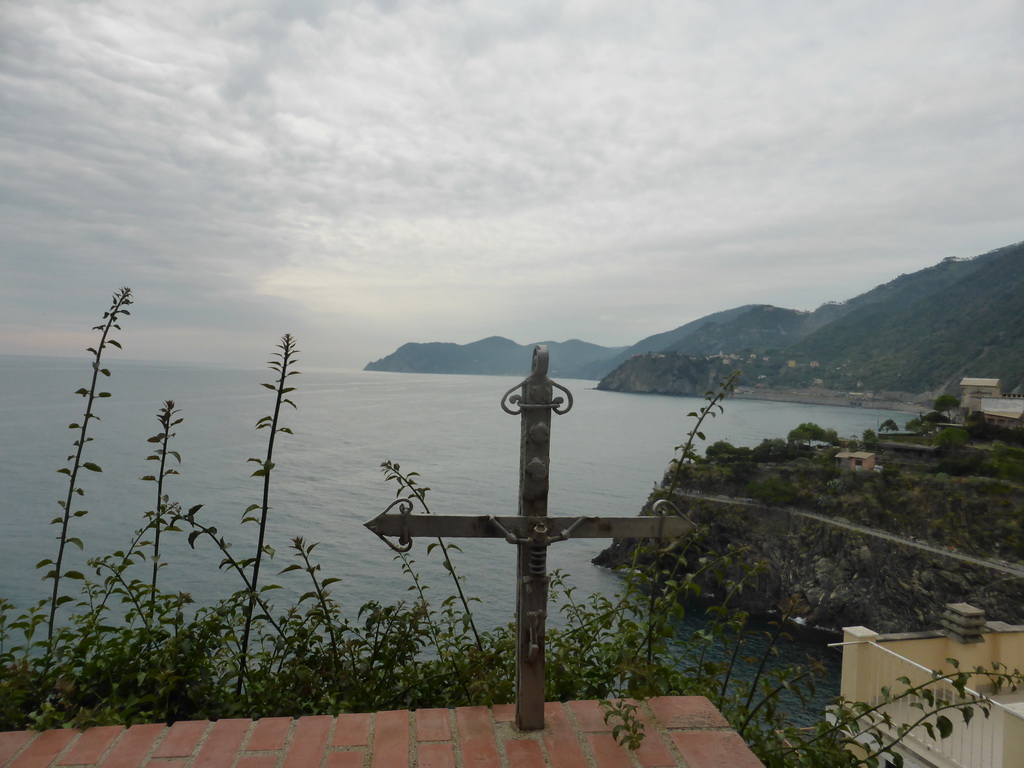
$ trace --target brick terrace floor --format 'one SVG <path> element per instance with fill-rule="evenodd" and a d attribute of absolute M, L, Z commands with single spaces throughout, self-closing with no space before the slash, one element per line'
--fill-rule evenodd
<path fill-rule="evenodd" d="M 700 697 L 661 697 L 640 704 L 646 735 L 639 750 L 632 752 L 615 744 L 596 700 L 545 704 L 545 729 L 523 733 L 514 728 L 513 705 L 301 717 L 178 722 L 169 727 L 164 724 L 97 727 L 83 731 L 63 730 L 0 733 L 0 763 L 6 768 L 380 768 L 721 768 L 762 768 L 760 763 L 707 699 Z"/>

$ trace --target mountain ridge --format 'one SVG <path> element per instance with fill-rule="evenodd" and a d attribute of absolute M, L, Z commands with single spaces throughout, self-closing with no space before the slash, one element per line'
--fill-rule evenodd
<path fill-rule="evenodd" d="M 849 391 L 865 389 L 923 395 L 952 391 L 962 375 L 1001 378 L 1006 392 L 1024 392 L 1024 291 L 1024 241 L 971 257 L 950 257 L 916 272 L 904 274 L 843 302 L 827 302 L 811 312 L 752 303 L 716 312 L 667 331 L 646 337 L 628 347 L 604 347 L 576 339 L 548 343 L 553 375 L 603 381 L 614 375 L 619 385 L 599 387 L 622 391 L 685 394 L 705 378 L 705 371 L 680 362 L 675 356 L 698 359 L 726 357 L 743 371 L 743 385 L 776 388 L 823 387 Z M 528 372 L 533 345 L 520 345 L 503 337 L 491 337 L 464 345 L 439 342 L 403 345 L 397 351 L 366 366 L 366 370 L 517 375 Z M 673 384 L 673 369 L 682 379 Z"/>
<path fill-rule="evenodd" d="M 363 370 L 411 373 L 437 373 L 483 375 L 524 375 L 530 370 L 534 346 L 541 344 L 548 345 L 550 357 L 549 375 L 571 378 L 579 378 L 574 372 L 595 360 L 616 355 L 627 347 L 605 347 L 576 339 L 571 339 L 563 342 L 543 341 L 522 345 L 502 336 L 493 336 L 463 345 L 447 342 L 405 343 L 392 354 L 366 365 Z"/>

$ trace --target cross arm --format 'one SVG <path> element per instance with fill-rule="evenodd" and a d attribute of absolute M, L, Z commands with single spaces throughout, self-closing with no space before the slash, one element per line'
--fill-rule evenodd
<path fill-rule="evenodd" d="M 385 512 L 365 523 L 365 527 L 381 537 L 396 537 L 405 545 L 411 538 L 426 537 L 454 538 L 459 537 L 504 538 L 515 543 L 523 539 L 534 539 L 538 526 L 543 526 L 550 542 L 573 538 L 679 538 L 695 530 L 694 524 L 680 516 L 662 516 L 608 517 L 586 516 L 573 518 L 477 515 L 417 515 L 401 512 L 392 515 Z"/>

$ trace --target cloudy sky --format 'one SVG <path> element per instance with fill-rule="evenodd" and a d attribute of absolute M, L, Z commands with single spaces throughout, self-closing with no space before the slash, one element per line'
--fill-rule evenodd
<path fill-rule="evenodd" d="M 114 289 L 128 284 L 137 300 L 119 338 L 131 358 L 261 365 L 283 332 L 297 335 L 306 367 L 359 367 L 409 341 L 469 341 L 500 334 L 521 343 L 578 338 L 605 345 L 626 345 L 715 311 L 753 302 L 809 310 L 950 257 L 968 257 L 1024 239 L 1024 7 L 1020 0 L 778 0 L 432 2 L 312 0 L 0 0 L 0 353 L 82 355 Z"/>

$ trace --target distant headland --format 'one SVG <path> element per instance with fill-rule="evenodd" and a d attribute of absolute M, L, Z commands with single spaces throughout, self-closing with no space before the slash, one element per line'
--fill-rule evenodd
<path fill-rule="evenodd" d="M 1007 393 L 1024 393 L 1024 268 L 1024 241 L 972 257 L 944 259 L 931 267 L 899 277 L 846 301 L 826 303 L 811 313 L 755 303 L 707 315 L 672 330 L 647 337 L 628 347 L 606 347 L 578 340 L 520 344 L 497 335 L 464 345 L 440 342 L 404 344 L 394 352 L 365 366 L 365 370 L 417 373 L 520 375 L 529 369 L 533 347 L 538 343 L 549 345 L 552 376 L 597 381 L 600 390 L 700 397 L 732 369 L 743 372 L 736 395 L 752 398 L 853 405 L 902 410 L 956 389 L 964 375 L 1000 378 Z"/>

